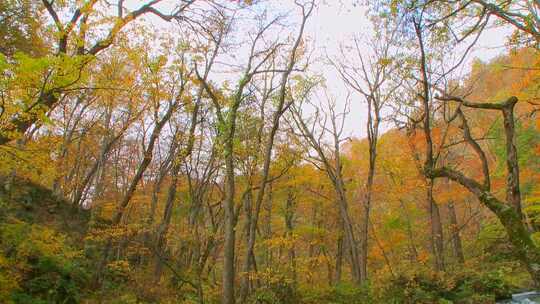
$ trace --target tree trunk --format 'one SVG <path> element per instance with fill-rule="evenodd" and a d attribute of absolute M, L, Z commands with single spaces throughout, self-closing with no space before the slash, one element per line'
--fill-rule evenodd
<path fill-rule="evenodd" d="M 161 120 L 156 123 L 154 130 L 153 130 L 147 147 L 144 152 L 143 159 L 140 164 L 135 175 L 132 179 L 127 190 L 124 195 L 120 203 L 112 220 L 111 226 L 115 226 L 119 225 L 121 221 L 126 208 L 135 192 L 140 180 L 141 180 L 153 157 L 153 151 L 157 140 L 160 134 L 162 129 L 169 120 L 178 104 L 176 103 L 169 106 L 169 108 Z M 102 254 L 100 262 L 98 264 L 95 277 L 95 283 L 97 284 L 101 283 L 101 275 L 104 268 L 107 263 L 111 249 L 113 240 L 111 236 L 107 241 Z"/>
<path fill-rule="evenodd" d="M 176 196 L 176 191 L 178 180 L 178 168 L 175 168 L 173 174 L 170 186 L 169 187 L 165 209 L 163 215 L 162 221 L 158 229 L 156 238 L 155 249 L 154 247 L 156 257 L 155 261 L 154 276 L 154 283 L 159 284 L 162 272 L 163 260 L 168 257 L 164 254 L 165 250 L 166 238 L 171 218 L 175 200 Z"/>
<path fill-rule="evenodd" d="M 360 237 L 360 275 L 360 282 L 364 282 L 368 279 L 367 268 L 368 249 L 369 229 L 370 217 L 373 183 L 375 171 L 376 149 L 377 140 L 374 138 L 370 139 L 370 140 L 370 149 L 369 154 L 370 161 L 368 173 L 368 177 L 365 189 L 362 212 L 363 211 L 361 228 Z"/>
<path fill-rule="evenodd" d="M 349 215 L 347 198 L 346 193 L 346 188 L 344 182 L 342 171 L 341 155 L 337 133 L 334 133 L 334 149 L 335 153 L 334 158 L 334 164 L 335 168 L 333 174 L 330 174 L 330 178 L 333 182 L 338 199 L 338 202 L 343 222 L 345 235 L 349 248 L 351 260 L 351 272 L 355 283 L 362 284 L 362 272 L 360 264 L 360 258 L 357 241 L 355 235 L 353 222 Z M 334 130 L 336 130 L 335 122 L 334 124 Z M 332 171 L 327 170 L 327 173 Z"/>
<path fill-rule="evenodd" d="M 452 234 L 451 238 L 452 242 L 452 247 L 454 256 L 459 263 L 462 264 L 464 263 L 464 257 L 461 239 L 460 236 L 459 229 L 457 221 L 457 218 L 453 201 L 449 201 L 447 205 L 450 224 L 450 230 Z"/>
<path fill-rule="evenodd" d="M 505 106 L 502 110 L 506 141 L 506 150 L 507 176 L 506 199 L 509 204 L 514 207 L 519 216 L 523 217 L 521 205 L 521 199 L 519 179 L 519 167 L 515 136 L 514 108 L 518 98 L 510 98 Z"/>
<path fill-rule="evenodd" d="M 342 278 L 342 274 L 343 254 L 343 245 L 344 240 L 343 237 L 344 229 L 342 220 L 340 219 L 339 229 L 338 233 L 336 258 L 335 273 L 335 284 L 339 284 L 341 282 Z"/>
<path fill-rule="evenodd" d="M 515 206 L 509 207 L 506 205 L 498 209 L 496 213 L 507 232 L 510 243 L 514 246 L 514 251 L 518 258 L 528 271 L 537 287 L 540 287 L 540 249 L 534 244 L 529 231 L 522 221 L 522 216 L 515 210 Z M 497 200 L 489 194 L 486 194 L 481 197 L 481 201 L 488 202 Z"/>
<path fill-rule="evenodd" d="M 285 71 L 283 71 L 279 89 L 278 102 L 275 111 L 272 117 L 272 124 L 264 150 L 262 178 L 259 191 L 255 200 L 255 208 L 253 216 L 249 216 L 248 236 L 246 258 L 244 269 L 244 273 L 249 273 L 253 268 L 255 261 L 254 255 L 254 250 L 256 238 L 256 233 L 260 211 L 263 201 L 268 180 L 275 137 L 280 125 L 280 119 L 289 105 L 286 104 L 287 88 L 289 77 L 296 64 L 298 47 L 300 47 L 305 26 L 310 11 L 307 15 L 303 15 L 302 21 L 298 35 L 292 48 L 289 57 Z M 242 285 L 242 293 L 241 300 L 244 302 L 249 291 L 249 276 L 244 276 L 244 281 Z"/>
<path fill-rule="evenodd" d="M 252 208 L 252 192 L 248 189 L 248 193 L 245 197 L 244 201 L 244 205 L 246 221 L 244 231 L 245 229 L 246 251 L 246 255 L 244 258 L 244 263 L 242 267 L 242 273 L 243 273 L 240 286 L 240 302 L 243 303 L 245 302 L 250 292 L 251 288 L 250 272 L 254 263 L 253 258 L 253 250 L 251 246 L 252 242 L 254 243 L 255 234 L 256 230 L 251 228 L 256 226 Z"/>
<path fill-rule="evenodd" d="M 354 281 L 359 284 L 361 283 L 361 275 L 359 262 L 358 245 L 356 241 L 352 221 L 349 216 L 348 209 L 343 197 L 339 199 L 339 205 L 344 227 L 344 231 L 347 242 L 351 260 L 351 271 Z"/>
<path fill-rule="evenodd" d="M 409 214 L 406 208 L 406 206 L 403 200 L 399 198 L 400 205 L 402 209 L 405 214 L 406 218 L 407 233 L 409 241 L 409 251 L 410 259 L 411 263 L 416 263 L 417 261 L 418 256 L 418 252 L 415 244 L 413 230 L 412 231 L 411 219 Z"/>
<path fill-rule="evenodd" d="M 269 189 L 267 199 L 267 203 L 265 206 L 266 215 L 264 219 L 264 229 L 263 227 L 264 235 L 264 239 L 269 240 L 272 236 L 272 192 L 272 183 L 268 184 Z M 273 254 L 272 249 L 265 245 L 265 267 L 270 268 L 273 263 Z"/>
<path fill-rule="evenodd" d="M 294 236 L 293 232 L 294 230 L 294 213 L 295 207 L 296 201 L 295 203 L 295 198 L 291 190 L 289 190 L 288 196 L 286 201 L 285 212 L 286 236 L 292 239 Z M 290 247 L 288 250 L 289 264 L 291 268 L 293 284 L 296 286 L 297 282 L 296 263 L 296 253 L 295 248 L 294 241 L 292 241 Z"/>
<path fill-rule="evenodd" d="M 360 253 L 359 251 L 360 259 L 360 282 L 365 282 L 367 279 L 367 263 L 368 249 L 369 227 L 370 213 L 371 205 L 370 207 L 371 201 L 371 194 L 366 193 L 364 198 L 364 202 L 362 208 L 362 220 L 360 232 Z M 370 192 L 372 190 L 366 190 Z"/>
<path fill-rule="evenodd" d="M 531 237 L 529 230 L 523 222 L 522 216 L 517 211 L 514 206 L 499 200 L 491 193 L 483 188 L 483 186 L 473 180 L 454 170 L 443 167 L 433 170 L 429 173 L 433 178 L 444 177 L 448 178 L 460 184 L 466 188 L 477 197 L 482 204 L 490 209 L 497 217 L 507 232 L 508 238 L 513 247 L 513 251 L 522 264 L 528 271 L 536 285 L 540 287 L 540 250 L 534 243 Z"/>
<path fill-rule="evenodd" d="M 233 152 L 233 141 L 234 131 L 231 131 L 229 135 L 230 139 L 225 142 L 225 148 L 226 179 L 224 213 L 225 217 L 224 236 L 224 255 L 223 266 L 222 283 L 223 285 L 222 304 L 234 304 L 235 302 L 234 288 L 235 272 L 235 267 L 234 263 L 235 259 L 235 223 L 236 225 L 234 206 L 235 184 Z M 236 117 L 235 112 L 228 114 Z M 228 127 L 234 130 L 232 124 Z"/>
<path fill-rule="evenodd" d="M 431 247 L 434 258 L 434 267 L 436 271 L 445 271 L 444 254 L 444 242 L 442 225 L 440 213 L 439 208 L 433 197 L 433 182 L 430 178 L 427 181 L 427 202 L 429 210 L 430 217 L 431 235 Z"/>

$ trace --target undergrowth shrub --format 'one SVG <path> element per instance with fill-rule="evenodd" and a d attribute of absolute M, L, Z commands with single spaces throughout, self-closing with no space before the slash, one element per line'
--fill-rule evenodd
<path fill-rule="evenodd" d="M 290 279 L 289 276 L 283 273 L 273 271 L 267 268 L 267 271 L 259 273 L 257 279 L 262 282 L 263 285 L 254 292 L 255 293 L 248 298 L 248 303 L 259 304 L 290 304 L 301 303 L 300 296 L 294 284 L 293 280 Z"/>
<path fill-rule="evenodd" d="M 505 279 L 505 273 L 501 271 L 492 271 L 480 273 L 471 271 L 465 271 L 449 274 L 425 271 L 425 272 L 402 273 L 391 279 L 382 290 L 380 294 L 381 303 L 393 303 L 397 304 L 420 303 L 454 303 L 458 304 L 489 303 L 494 303 L 496 300 L 509 297 L 514 287 L 509 284 Z"/>
<path fill-rule="evenodd" d="M 87 282 L 86 272 L 81 265 L 80 252 L 74 249 L 67 243 L 64 235 L 41 225 L 31 224 L 12 218 L 0 225 L 0 281 L 8 279 L 12 285 L 7 291 L 5 287 L 1 287 L 0 296 L 8 303 L 79 303 L 81 294 L 81 289 Z"/>

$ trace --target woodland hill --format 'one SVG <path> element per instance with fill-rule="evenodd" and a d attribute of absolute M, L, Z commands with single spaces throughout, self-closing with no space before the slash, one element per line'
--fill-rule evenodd
<path fill-rule="evenodd" d="M 365 17 L 375 28 L 344 40 L 338 55 L 316 53 L 307 29 L 326 4 L 313 1 L 281 2 L 176 0 L 162 1 L 49 1 L 8 0 L 0 3 L 0 245 L 0 303 L 494 303 L 516 291 L 538 287 L 540 283 L 540 57 L 540 5 L 528 0 L 500 3 L 485 1 L 379 1 L 370 4 Z M 486 62 L 471 57 L 489 31 L 510 32 L 498 57 Z M 316 68 L 322 66 L 333 69 L 340 78 L 327 80 Z M 366 134 L 352 139 L 347 132 L 351 121 Z M 344 94 L 333 95 L 337 80 L 347 89 Z M 352 103 L 361 104 L 361 113 L 353 113 Z M 343 3 L 349 10 L 360 9 L 353 4 Z"/>

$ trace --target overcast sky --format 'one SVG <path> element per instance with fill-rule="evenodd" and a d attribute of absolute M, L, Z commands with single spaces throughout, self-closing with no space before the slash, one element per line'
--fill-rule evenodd
<path fill-rule="evenodd" d="M 348 42 L 353 35 L 371 35 L 373 31 L 370 23 L 365 16 L 366 8 L 361 6 L 353 6 L 351 1 L 327 1 L 333 3 L 320 6 L 310 23 L 307 34 L 315 39 L 313 42 L 317 51 L 327 53 L 331 55 L 338 55 L 339 45 Z M 506 51 L 505 42 L 509 31 L 500 29 L 491 29 L 483 33 L 476 46 L 471 53 L 464 65 L 464 73 L 468 73 L 470 64 L 474 58 L 478 58 L 484 61 L 487 61 Z M 366 105 L 361 97 L 353 93 L 353 97 L 351 105 L 351 112 L 346 123 L 347 132 L 356 137 L 366 137 L 365 133 Z M 347 88 L 343 84 L 341 80 L 333 67 L 321 64 L 316 64 L 313 68 L 321 71 L 327 80 L 328 87 L 332 92 L 332 94 L 343 100 L 346 95 Z"/>
<path fill-rule="evenodd" d="M 347 44 L 354 35 L 367 38 L 373 33 L 370 23 L 366 16 L 366 7 L 353 4 L 353 0 L 330 0 L 326 3 L 320 4 L 308 22 L 305 35 L 314 51 L 313 58 L 334 57 L 338 55 L 340 45 Z M 465 62 L 463 72 L 467 72 L 471 62 L 475 58 L 486 61 L 506 51 L 504 46 L 509 30 L 491 29 L 484 32 L 477 44 Z M 326 78 L 329 94 L 335 97 L 339 103 L 347 94 L 347 90 L 333 67 L 326 65 L 323 60 L 315 60 L 310 67 L 313 72 L 322 74 Z M 345 124 L 347 134 L 357 137 L 365 137 L 365 104 L 360 96 L 352 94 L 351 111 Z M 269 0 L 263 2 L 261 9 L 267 8 L 271 11 L 295 12 L 294 0 Z M 163 26 L 164 22 L 156 18 L 152 18 L 148 21 L 157 26 Z M 132 0 L 127 4 L 130 8 L 140 6 L 141 1 Z"/>

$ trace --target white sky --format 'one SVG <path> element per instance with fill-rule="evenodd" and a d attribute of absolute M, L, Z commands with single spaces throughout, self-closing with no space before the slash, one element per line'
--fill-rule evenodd
<path fill-rule="evenodd" d="M 365 6 L 352 5 L 353 0 L 338 1 L 334 0 L 328 3 L 320 5 L 317 11 L 309 22 L 306 34 L 313 39 L 314 47 L 321 56 L 327 54 L 331 56 L 338 56 L 340 44 L 347 43 L 353 35 L 357 35 L 369 37 L 373 32 L 371 24 L 365 15 L 367 10 Z M 487 61 L 506 51 L 504 44 L 511 31 L 500 29 L 491 29 L 484 32 L 464 64 L 464 74 L 469 71 L 470 64 L 475 57 L 482 60 Z M 367 108 L 362 98 L 353 92 L 350 112 L 345 127 L 347 133 L 355 137 L 366 137 L 365 132 L 366 114 Z M 312 66 L 313 70 L 321 72 L 327 80 L 327 85 L 331 94 L 337 97 L 338 102 L 343 101 L 347 93 L 347 89 L 333 67 L 317 62 Z"/>
<path fill-rule="evenodd" d="M 370 22 L 365 15 L 366 7 L 353 4 L 354 0 L 328 0 L 320 5 L 309 20 L 306 29 L 305 36 L 310 42 L 310 47 L 314 49 L 313 58 L 324 58 L 327 54 L 332 57 L 338 56 L 340 44 L 347 43 L 353 35 L 358 35 L 368 37 L 373 33 Z M 486 61 L 506 51 L 504 46 L 509 30 L 494 29 L 485 31 L 464 64 L 464 71 L 467 72 L 471 61 L 476 58 Z M 338 104 L 343 101 L 348 91 L 332 66 L 326 65 L 323 60 L 314 60 L 311 66 L 311 71 L 322 74 L 326 78 L 329 95 L 336 97 Z M 351 111 L 345 125 L 347 135 L 358 137 L 365 137 L 366 106 L 361 97 L 352 94 Z M 259 4 L 273 11 L 294 11 L 295 7 L 293 0 L 269 0 Z M 159 27 L 165 22 L 157 18 L 150 18 L 150 22 Z M 138 7 L 142 1 L 130 0 L 128 7 Z M 297 28 L 290 29 L 296 33 Z M 170 0 L 171 4 L 175 0 Z"/>

